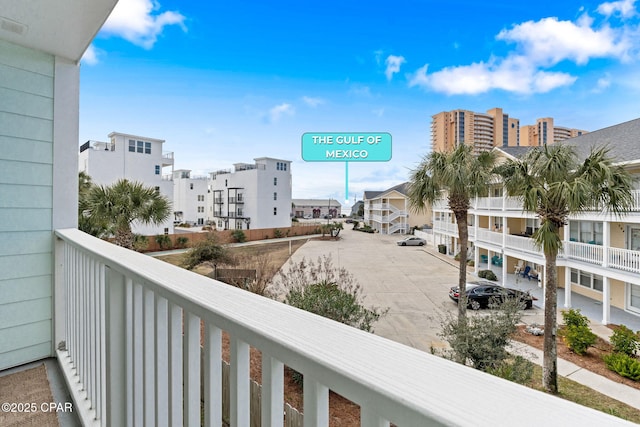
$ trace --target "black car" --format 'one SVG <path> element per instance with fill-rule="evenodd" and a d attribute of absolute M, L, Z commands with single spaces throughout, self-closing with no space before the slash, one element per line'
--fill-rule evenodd
<path fill-rule="evenodd" d="M 524 309 L 532 309 L 534 297 L 527 292 L 517 290 L 503 287 L 491 282 L 485 281 L 478 281 L 476 282 L 467 282 L 466 289 L 468 307 L 475 310 L 494 304 L 499 304 L 507 300 L 516 299 L 524 304 Z M 457 303 L 460 295 L 458 286 L 450 287 L 449 297 Z"/>

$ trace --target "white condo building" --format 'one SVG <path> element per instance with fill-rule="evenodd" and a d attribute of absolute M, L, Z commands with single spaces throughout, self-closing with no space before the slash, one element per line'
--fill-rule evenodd
<path fill-rule="evenodd" d="M 162 152 L 164 140 L 121 133 L 113 132 L 108 135 L 109 142 L 88 141 L 80 147 L 79 162 L 79 170 L 88 174 L 91 178 L 93 183 L 99 185 L 111 185 L 121 179 L 140 182 L 147 187 L 153 187 L 173 203 L 173 195 L 174 189 L 171 180 L 163 179 L 163 169 L 169 166 L 173 172 L 174 161 L 172 152 Z M 138 224 L 133 224 L 133 231 L 138 234 L 146 235 L 167 234 L 173 234 L 173 216 L 158 226 Z"/>
<path fill-rule="evenodd" d="M 211 173 L 209 183 L 212 214 L 210 219 L 218 229 L 250 229 L 288 227 L 291 225 L 292 182 L 290 161 L 265 157 L 256 158 L 254 164 L 240 163 L 234 164 L 234 170 L 222 170 Z"/>
<path fill-rule="evenodd" d="M 176 224 L 187 223 L 194 225 L 204 225 L 208 217 L 212 217 L 212 203 L 208 202 L 209 198 L 208 189 L 208 176 L 193 176 L 190 170 L 181 169 L 174 171 L 172 176 L 173 182 L 173 203 L 174 221 Z"/>

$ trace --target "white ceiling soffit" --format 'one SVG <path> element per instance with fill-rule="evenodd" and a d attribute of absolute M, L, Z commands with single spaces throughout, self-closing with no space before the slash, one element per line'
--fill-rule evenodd
<path fill-rule="evenodd" d="M 79 61 L 83 54 L 114 8 L 118 0 L 0 0 L 0 38 L 19 45 L 39 50 L 70 59 L 74 61 Z"/>

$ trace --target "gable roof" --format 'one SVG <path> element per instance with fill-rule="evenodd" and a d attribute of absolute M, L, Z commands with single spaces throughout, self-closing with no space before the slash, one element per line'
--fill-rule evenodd
<path fill-rule="evenodd" d="M 399 184 L 388 189 L 380 191 L 364 191 L 364 199 L 369 200 L 377 198 L 384 194 L 394 191 L 396 191 L 406 196 L 408 193 L 408 188 L 409 182 L 406 182 Z"/>

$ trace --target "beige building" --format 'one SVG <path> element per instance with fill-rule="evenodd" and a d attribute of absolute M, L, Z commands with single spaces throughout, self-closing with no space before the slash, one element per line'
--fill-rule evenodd
<path fill-rule="evenodd" d="M 541 145 L 560 141 L 587 133 L 587 131 L 554 126 L 554 118 L 544 118 L 538 119 L 536 124 L 520 127 L 519 119 L 510 117 L 500 108 L 493 108 L 484 113 L 475 112 L 467 110 L 456 110 L 438 113 L 432 117 L 431 129 L 432 149 L 439 152 L 449 151 L 461 143 L 472 144 L 477 152 L 486 151 L 496 147 L 508 147 Z"/>
<path fill-rule="evenodd" d="M 589 132 L 584 130 L 555 126 L 553 118 L 547 117 L 549 118 L 541 118 L 537 120 L 535 125 L 529 125 L 521 127 L 519 146 L 537 146 L 544 145 L 548 143 L 553 143 L 580 136 Z"/>
<path fill-rule="evenodd" d="M 408 183 L 406 182 L 382 191 L 365 191 L 363 200 L 364 204 L 364 222 L 371 227 L 380 233 L 385 234 L 404 234 L 409 233 L 412 227 L 417 226 L 430 225 L 432 222 L 432 216 L 430 207 L 423 212 L 415 212 L 410 207 L 407 190 Z"/>
<path fill-rule="evenodd" d="M 602 323 L 610 323 L 610 310 L 612 306 L 640 316 L 640 206 L 640 188 L 633 192 L 634 204 L 631 212 L 621 217 L 595 210 L 570 217 L 567 225 L 560 230 L 563 242 L 563 248 L 557 259 L 559 286 L 565 289 L 565 308 L 572 307 L 571 298 L 574 293 L 591 298 L 602 305 Z M 469 240 L 477 269 L 485 269 L 489 261 L 502 267 L 501 283 L 505 283 L 507 274 L 528 268 L 538 272 L 543 287 L 546 275 L 544 254 L 533 244 L 532 235 L 541 225 L 535 213 L 523 212 L 520 199 L 505 196 L 500 185 L 496 185 L 491 190 L 491 196 L 474 199 L 469 214 Z M 640 136 L 640 119 L 595 131 L 561 143 L 573 146 L 579 156 L 586 158 L 592 148 L 605 145 L 611 147 L 610 155 L 625 166 L 633 176 L 640 177 L 640 145 L 636 142 Z M 433 204 L 434 220 L 434 243 L 446 245 L 448 254 L 457 254 L 459 245 L 457 226 L 445 199 Z M 508 147 L 495 149 L 502 157 L 519 158 L 528 151 L 528 147 Z M 497 257 L 499 263 L 492 262 Z"/>

